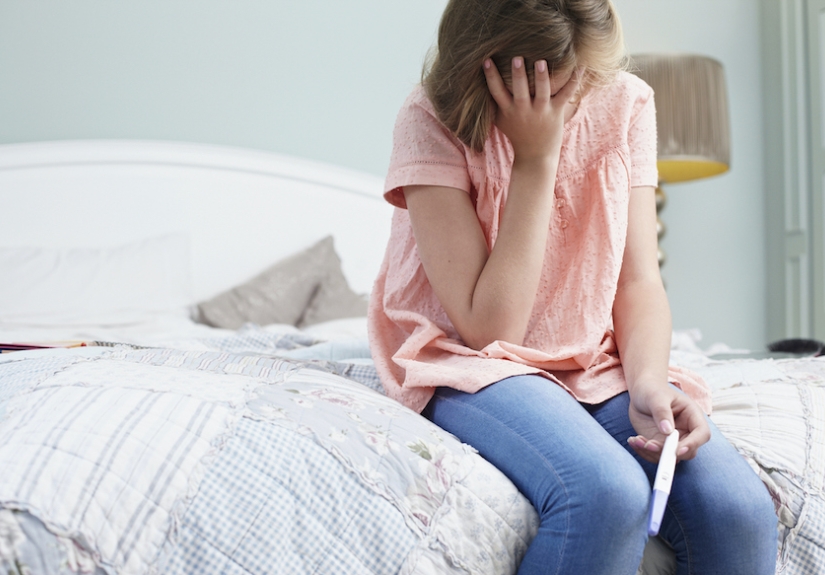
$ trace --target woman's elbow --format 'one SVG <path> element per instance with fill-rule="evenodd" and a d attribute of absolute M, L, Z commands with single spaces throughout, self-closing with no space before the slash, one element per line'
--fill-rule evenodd
<path fill-rule="evenodd" d="M 493 320 L 477 326 L 473 328 L 468 327 L 459 331 L 459 335 L 466 346 L 477 351 L 480 351 L 496 341 L 501 341 L 521 346 L 524 343 L 526 328 L 522 326 L 512 325 L 506 325 L 501 322 Z"/>

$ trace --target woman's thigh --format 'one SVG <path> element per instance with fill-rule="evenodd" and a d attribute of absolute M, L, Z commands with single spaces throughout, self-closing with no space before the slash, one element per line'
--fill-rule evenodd
<path fill-rule="evenodd" d="M 644 547 L 649 483 L 637 462 L 565 391 L 554 383 L 540 376 L 520 376 L 502 380 L 474 394 L 469 394 L 447 388 L 439 388 L 423 415 L 477 449 L 481 455 L 507 475 L 536 508 L 541 520 L 539 533 L 527 553 L 520 572 L 597 573 L 635 573 Z M 529 565 L 544 566 L 541 570 L 529 570 Z"/>
<path fill-rule="evenodd" d="M 699 449 L 696 458 L 678 463 L 660 535 L 675 551 L 679 568 L 677 573 L 771 575 L 775 572 L 777 520 L 770 496 L 758 477 L 709 419 L 711 439 Z M 643 460 L 627 444 L 627 438 L 636 434 L 628 418 L 629 396 L 624 393 L 598 405 L 586 407 L 596 420 L 638 461 L 652 483 L 655 476 L 656 465 Z"/>

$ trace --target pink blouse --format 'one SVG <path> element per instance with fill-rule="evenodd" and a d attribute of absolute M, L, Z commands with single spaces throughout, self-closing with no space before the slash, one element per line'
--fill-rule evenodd
<path fill-rule="evenodd" d="M 627 233 L 629 194 L 633 186 L 657 186 L 655 110 L 652 89 L 636 76 L 622 72 L 611 86 L 587 93 L 566 126 L 555 187 L 556 212 L 550 227 L 543 272 L 523 345 L 498 340 L 478 351 L 464 345 L 430 285 L 419 258 L 403 194 L 404 185 L 430 185 L 457 188 L 470 194 L 490 250 L 498 234 L 502 208 L 506 202 L 514 154 L 509 140 L 495 125 L 481 154 L 466 148 L 438 119 L 422 87 L 414 89 L 398 115 L 394 133 L 394 146 L 385 186 L 385 198 L 396 207 L 385 257 L 372 293 L 369 312 L 369 333 L 374 362 L 388 395 L 419 413 L 427 405 L 436 386 L 447 386 L 471 393 L 509 376 L 539 373 L 568 390 L 579 402 L 600 403 L 627 389 L 612 330 L 612 311 Z M 710 390 L 698 375 L 671 366 L 670 380 L 695 399 L 706 412 L 710 413 Z"/>

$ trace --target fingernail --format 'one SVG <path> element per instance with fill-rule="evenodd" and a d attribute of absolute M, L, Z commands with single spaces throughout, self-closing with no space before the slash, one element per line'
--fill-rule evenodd
<path fill-rule="evenodd" d="M 517 57 L 513 59 L 513 67 L 518 69 L 522 67 L 523 61 L 521 57 Z"/>
<path fill-rule="evenodd" d="M 489 69 L 491 66 L 491 61 L 490 59 L 486 59 L 485 61 L 484 59 L 483 65 L 485 69 Z"/>
<path fill-rule="evenodd" d="M 688 446 L 683 446 L 678 450 L 677 455 L 683 455 L 688 452 L 689 448 Z"/>
<path fill-rule="evenodd" d="M 661 431 L 665 434 L 670 434 L 673 430 L 673 428 L 669 420 L 662 420 L 659 425 Z"/>
<path fill-rule="evenodd" d="M 546 70 L 547 66 L 546 62 L 543 60 L 541 60 L 537 62 L 536 67 L 539 72 L 543 72 Z"/>

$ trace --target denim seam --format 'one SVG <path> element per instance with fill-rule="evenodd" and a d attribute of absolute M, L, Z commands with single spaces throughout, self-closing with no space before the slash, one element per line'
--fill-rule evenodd
<path fill-rule="evenodd" d="M 460 404 L 464 407 L 469 408 L 483 415 L 483 417 L 495 420 L 505 428 L 509 434 L 513 435 L 522 443 L 528 447 L 530 451 L 534 452 L 556 478 L 564 491 L 565 495 L 565 503 L 564 508 L 566 519 L 566 527 L 559 560 L 559 564 L 556 569 L 555 574 L 559 575 L 563 557 L 566 550 L 567 540 L 570 528 L 570 497 L 565 485 L 561 478 L 547 459 L 525 439 L 509 427 L 482 410 L 473 405 L 455 401 L 451 398 L 440 396 L 438 400 L 456 404 Z"/>
<path fill-rule="evenodd" d="M 685 546 L 687 569 L 688 575 L 694 575 L 691 557 L 691 544 L 687 532 L 670 502 L 669 501 L 666 505 L 667 510 L 671 513 L 677 525 L 679 526 Z"/>

